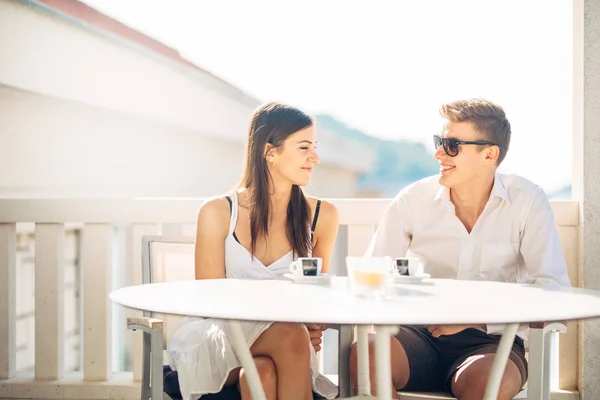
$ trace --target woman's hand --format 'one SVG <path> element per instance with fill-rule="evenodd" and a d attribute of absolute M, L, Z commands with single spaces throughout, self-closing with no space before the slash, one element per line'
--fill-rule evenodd
<path fill-rule="evenodd" d="M 322 332 L 330 327 L 325 324 L 306 324 L 309 334 L 311 343 L 316 353 L 321 350 L 322 338 Z"/>

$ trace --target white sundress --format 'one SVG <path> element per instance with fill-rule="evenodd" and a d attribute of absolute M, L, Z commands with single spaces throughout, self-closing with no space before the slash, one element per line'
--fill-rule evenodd
<path fill-rule="evenodd" d="M 228 338 L 231 337 L 227 321 L 213 318 L 186 317 L 180 323 L 167 347 L 167 351 L 170 367 L 177 372 L 183 400 L 195 400 L 204 394 L 216 393 L 221 390 L 230 372 L 241 365 L 233 350 Z M 292 251 L 266 267 L 257 258 L 251 259 L 250 252 L 235 239 L 234 232 L 238 215 L 238 194 L 234 192 L 231 197 L 231 217 L 228 235 L 225 240 L 225 266 L 227 278 L 248 279 L 273 279 L 281 276 L 289 271 L 289 266 L 293 260 Z M 318 361 L 311 343 L 307 341 L 310 350 L 311 378 L 313 391 L 328 399 L 334 398 L 338 392 L 337 386 L 324 376 L 318 372 Z M 241 324 L 248 347 L 252 346 L 253 342 L 273 323 L 242 321 Z"/>

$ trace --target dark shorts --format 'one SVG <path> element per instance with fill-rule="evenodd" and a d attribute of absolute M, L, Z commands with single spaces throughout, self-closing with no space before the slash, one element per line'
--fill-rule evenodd
<path fill-rule="evenodd" d="M 495 353 L 500 339 L 500 335 L 490 335 L 477 329 L 467 329 L 454 335 L 442 336 L 436 339 L 428 332 L 426 328 L 402 326 L 396 336 L 405 350 L 408 357 L 410 372 L 409 381 L 403 390 L 410 391 L 426 391 L 431 392 L 444 391 L 452 394 L 451 385 L 453 377 L 463 362 L 469 357 L 480 354 Z M 509 357 L 517 366 L 521 374 L 523 386 L 527 380 L 528 369 L 523 342 L 522 338 L 516 337 Z"/>

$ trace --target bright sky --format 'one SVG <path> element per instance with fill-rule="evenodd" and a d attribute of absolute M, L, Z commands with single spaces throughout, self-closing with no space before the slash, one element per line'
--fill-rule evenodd
<path fill-rule="evenodd" d="M 501 171 L 523 175 L 545 188 L 548 194 L 571 182 L 571 95 L 572 3 L 564 0 L 424 0 L 417 1 L 383 0 L 312 0 L 292 1 L 270 0 L 83 0 L 88 4 L 180 51 L 183 56 L 263 101 L 280 100 L 299 106 L 312 113 L 330 113 L 350 125 L 382 138 L 419 140 L 430 146 L 431 136 L 439 131 L 438 107 L 443 102 L 465 97 L 485 97 L 503 106 L 513 127 L 512 145 Z"/>

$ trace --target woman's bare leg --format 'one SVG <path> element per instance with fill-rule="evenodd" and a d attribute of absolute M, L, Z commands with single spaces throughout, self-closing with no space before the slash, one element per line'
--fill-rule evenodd
<path fill-rule="evenodd" d="M 307 329 L 303 324 L 274 323 L 258 337 L 250 349 L 253 357 L 269 357 L 275 366 L 277 395 L 277 400 L 312 400 L 312 388 L 310 376 L 310 341 Z"/>
<path fill-rule="evenodd" d="M 265 394 L 267 400 L 277 400 L 277 375 L 275 365 L 272 359 L 268 357 L 254 357 L 255 362 Z M 251 400 L 252 398 L 250 388 L 243 367 L 239 371 L 239 375 L 238 388 L 241 394 L 242 400 Z"/>

